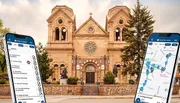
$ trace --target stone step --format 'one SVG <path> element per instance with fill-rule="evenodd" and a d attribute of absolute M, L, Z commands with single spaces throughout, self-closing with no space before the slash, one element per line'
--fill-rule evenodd
<path fill-rule="evenodd" d="M 99 93 L 98 94 L 99 90 L 98 87 L 95 85 L 85 85 L 87 86 L 83 86 L 82 91 L 82 95 L 98 95 Z"/>

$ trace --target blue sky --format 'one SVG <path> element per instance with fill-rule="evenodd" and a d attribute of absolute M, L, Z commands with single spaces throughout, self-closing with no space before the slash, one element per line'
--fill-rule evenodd
<path fill-rule="evenodd" d="M 47 38 L 48 32 L 46 19 L 51 15 L 51 9 L 56 5 L 66 5 L 73 9 L 74 12 L 76 16 L 77 28 L 85 21 L 88 19 L 90 11 L 91 12 L 93 13 L 93 18 L 103 27 L 105 27 L 105 20 L 108 10 L 114 6 L 119 5 L 125 5 L 131 9 L 136 4 L 136 0 L 0 0 L 0 20 L 1 18 L 4 22 L 4 26 L 6 27 L 10 27 L 11 31 L 21 34 L 25 34 L 33 36 L 35 38 L 36 42 L 43 42 L 44 44 L 47 42 Z M 148 8 L 156 21 L 154 25 L 154 31 L 157 32 L 178 32 L 180 33 L 180 0 L 140 0 L 141 4 L 145 5 L 143 6 L 148 6 Z"/>

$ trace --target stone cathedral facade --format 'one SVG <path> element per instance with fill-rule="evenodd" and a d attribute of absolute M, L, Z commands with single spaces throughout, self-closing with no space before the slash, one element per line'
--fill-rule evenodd
<path fill-rule="evenodd" d="M 56 6 L 52 9 L 52 13 L 47 20 L 48 24 L 48 41 L 46 49 L 49 55 L 49 57 L 53 59 L 53 62 L 51 63 L 51 67 L 54 67 L 54 74 L 48 79 L 51 81 L 59 81 L 60 77 L 60 73 L 62 69 L 66 67 L 68 72 L 68 77 L 78 77 L 82 81 L 87 84 L 94 84 L 97 82 L 103 82 L 103 78 L 105 73 L 109 71 L 113 71 L 114 64 L 118 66 L 117 82 L 122 83 L 127 83 L 131 76 L 127 75 L 125 76 L 121 75 L 123 69 L 120 54 L 121 56 L 120 48 L 128 44 L 124 41 L 123 34 L 123 29 L 128 20 L 130 11 L 129 7 L 123 6 L 116 6 L 110 9 L 109 10 L 106 17 L 105 26 L 101 27 L 91 14 L 87 19 L 80 27 L 76 28 L 76 19 L 75 15 L 73 11 L 70 7 L 64 6 Z"/>

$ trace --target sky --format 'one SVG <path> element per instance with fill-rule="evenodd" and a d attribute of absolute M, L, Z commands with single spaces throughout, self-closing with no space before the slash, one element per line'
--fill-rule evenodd
<path fill-rule="evenodd" d="M 136 3 L 136 0 L 0 0 L 0 19 L 2 19 L 4 24 L 4 27 L 6 27 L 10 28 L 12 32 L 15 32 L 19 34 L 23 34 L 32 36 L 35 40 L 37 42 L 41 42 L 46 45 L 48 35 L 47 18 L 51 15 L 51 11 L 54 6 L 59 5 L 66 5 L 73 9 L 74 13 L 76 16 L 76 26 L 77 28 L 89 18 L 89 13 L 91 12 L 93 13 L 93 17 L 104 29 L 105 27 L 105 20 L 108 10 L 113 7 L 117 5 L 124 5 L 132 9 Z M 153 19 L 156 21 L 154 25 L 154 32 L 178 32 L 180 33 L 180 0 L 140 0 L 140 3 L 144 6 L 148 7 L 148 9 L 154 17 Z"/>

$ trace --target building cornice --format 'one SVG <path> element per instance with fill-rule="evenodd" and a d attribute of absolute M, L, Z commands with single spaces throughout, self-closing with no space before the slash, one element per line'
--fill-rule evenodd
<path fill-rule="evenodd" d="M 127 44 L 127 42 L 123 41 L 116 41 L 112 42 L 107 43 L 109 44 Z"/>
<path fill-rule="evenodd" d="M 107 47 L 107 51 L 120 51 L 121 48 L 113 48 L 109 47 L 108 49 Z"/>
<path fill-rule="evenodd" d="M 73 37 L 109 37 L 109 35 L 96 34 L 73 34 Z"/>
<path fill-rule="evenodd" d="M 65 51 L 69 50 L 70 51 L 74 51 L 74 48 L 56 48 L 58 47 L 54 48 L 51 48 L 47 47 L 46 49 L 47 51 L 60 50 Z"/>
<path fill-rule="evenodd" d="M 46 44 L 73 44 L 73 42 L 65 42 L 59 41 L 55 41 L 53 42 L 49 42 Z"/>

